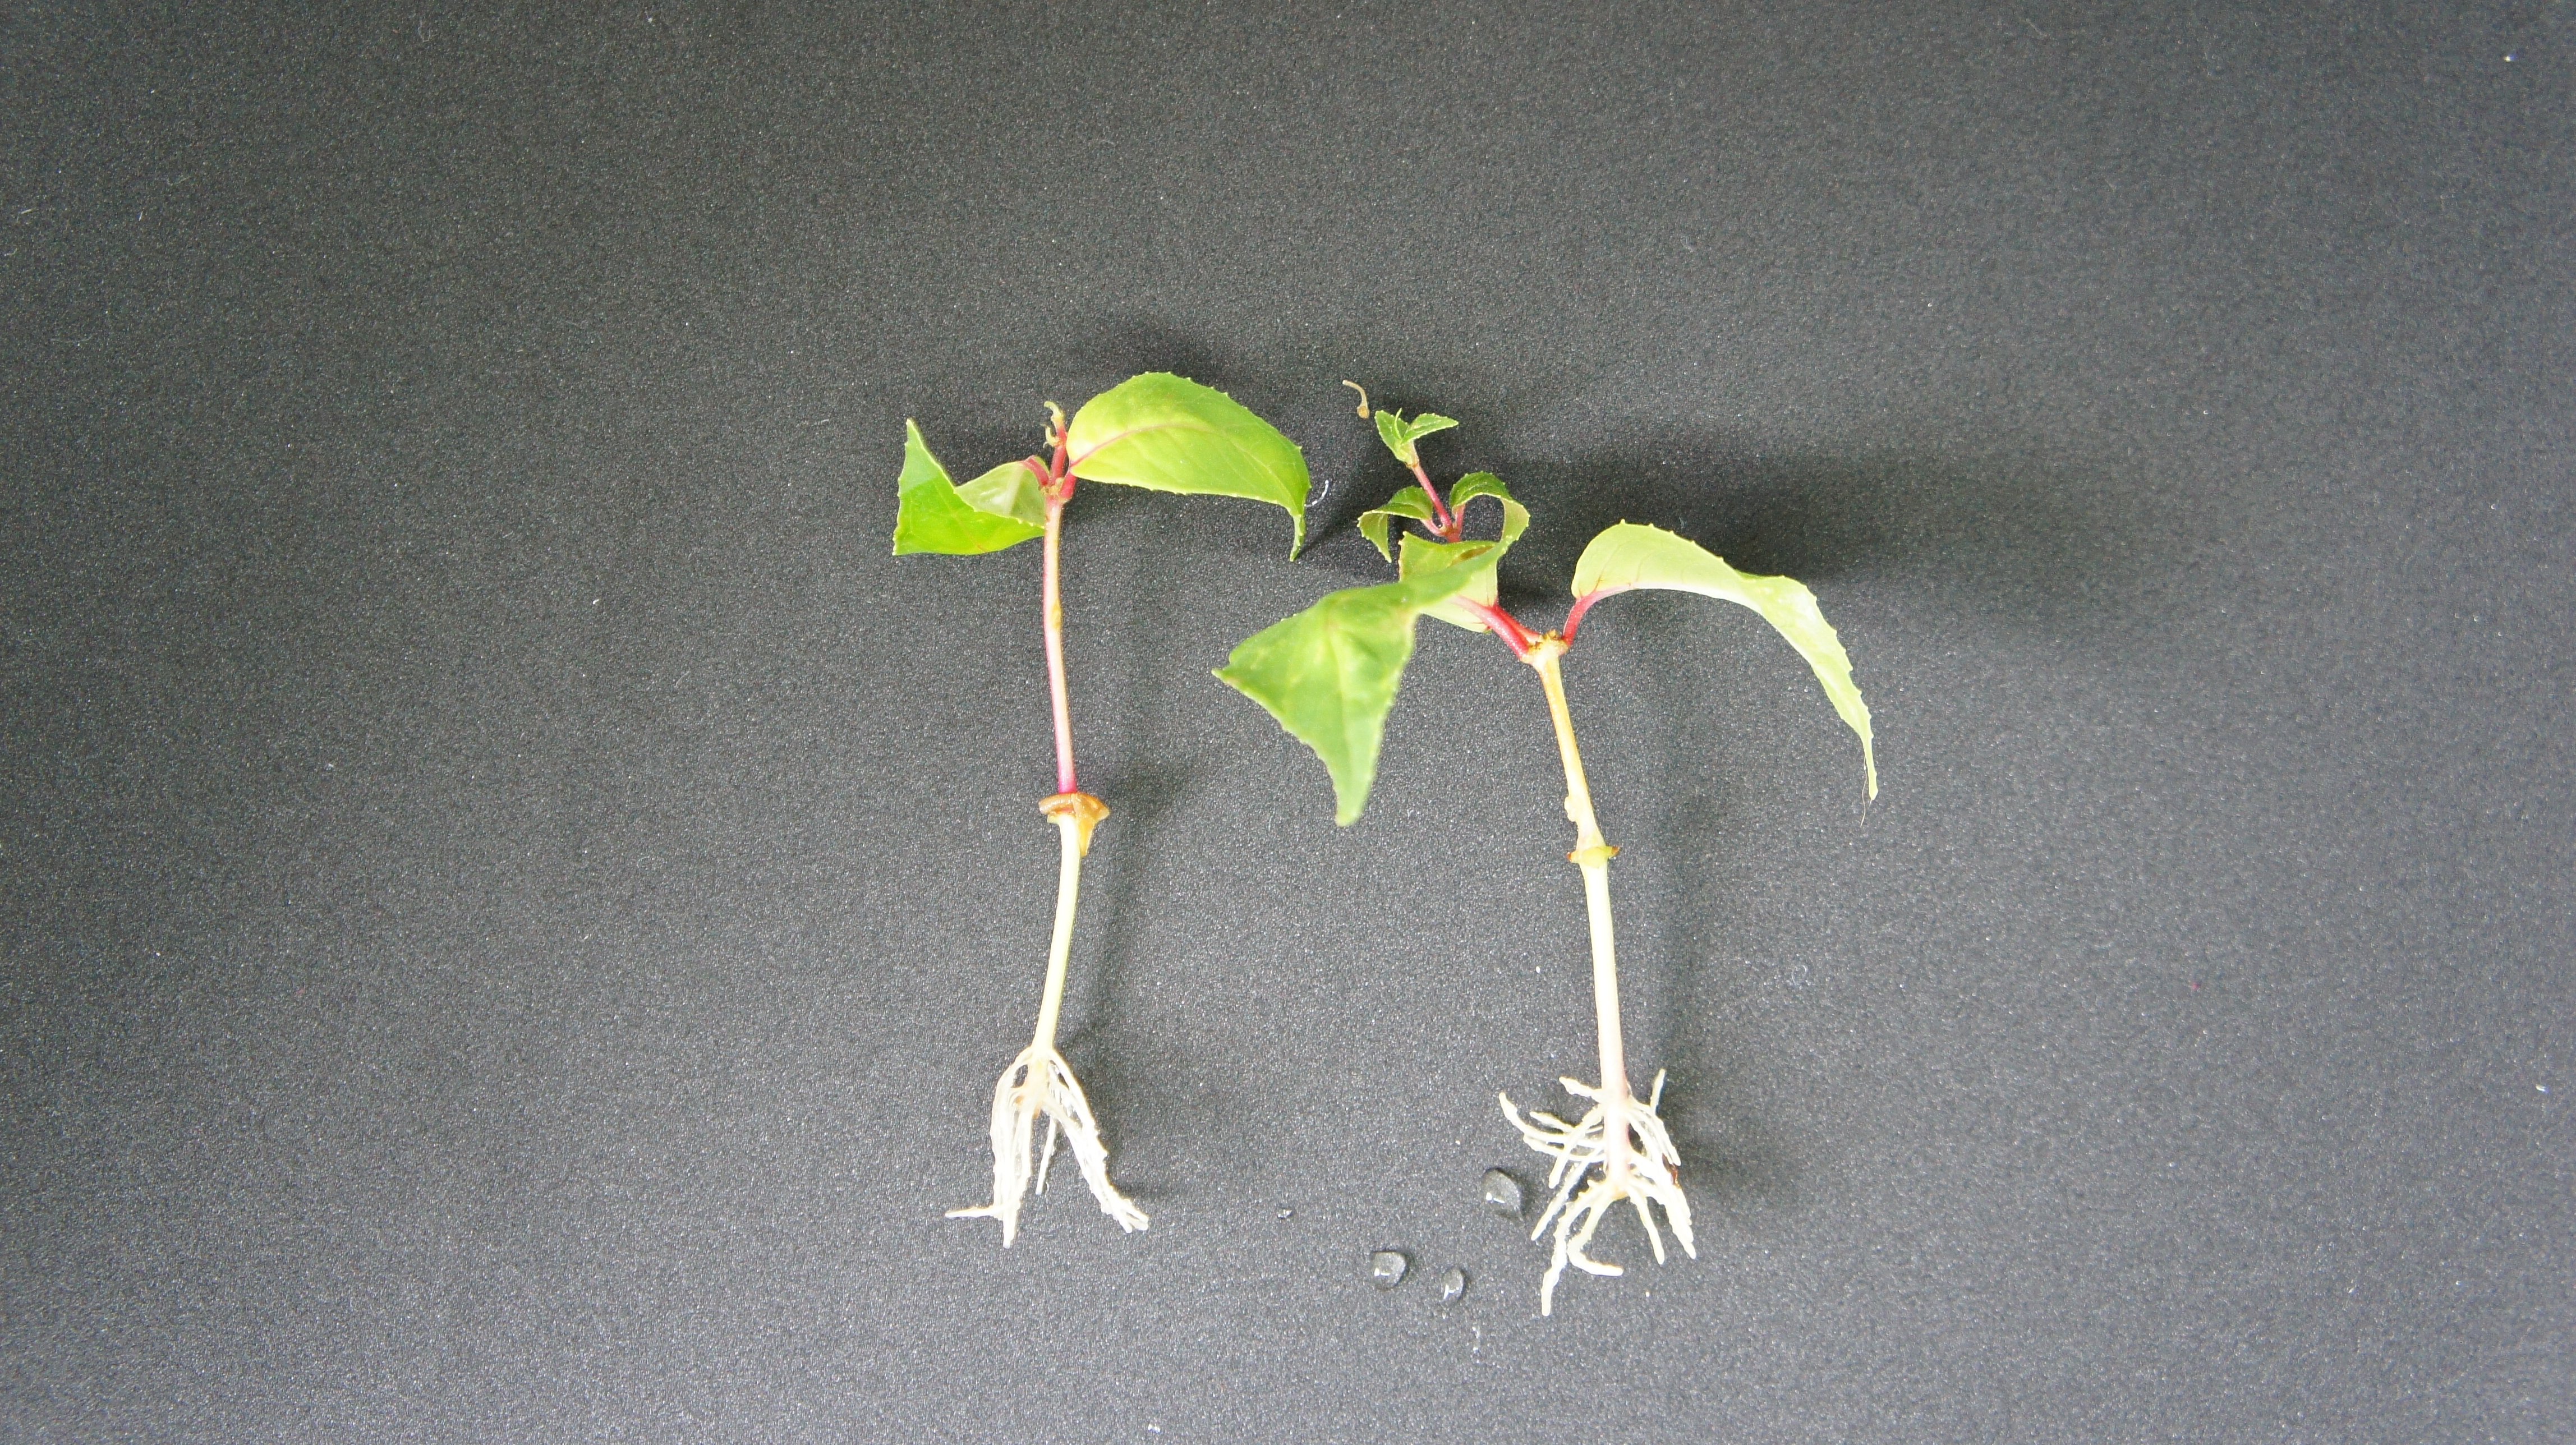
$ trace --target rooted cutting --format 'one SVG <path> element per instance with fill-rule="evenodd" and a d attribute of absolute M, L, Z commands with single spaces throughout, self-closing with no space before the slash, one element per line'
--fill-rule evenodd
<path fill-rule="evenodd" d="M 1038 805 L 1060 835 L 1059 887 L 1035 1035 L 996 1081 L 990 1116 L 994 1192 L 990 1202 L 948 1214 L 998 1220 L 1006 1249 L 1014 1242 L 1031 1181 L 1039 1193 L 1061 1134 L 1102 1210 L 1129 1232 L 1148 1227 L 1148 1216 L 1116 1188 L 1110 1176 L 1108 1149 L 1082 1086 L 1055 1043 L 1077 909 L 1082 862 L 1108 806 L 1078 786 L 1066 673 L 1064 611 L 1061 600 L 1063 520 L 1079 480 L 1254 499 L 1283 507 L 1295 523 L 1291 555 L 1302 545 L 1309 476 L 1299 449 L 1267 423 L 1219 391 L 1170 374 L 1148 372 L 1095 397 L 1070 419 L 1049 402 L 1045 452 L 997 466 L 963 485 L 955 484 L 924 443 L 918 424 L 909 423 L 893 551 L 968 555 L 1004 550 L 1034 538 L 1043 538 L 1041 618 L 1056 761 L 1056 790 Z M 1045 1143 L 1035 1146 L 1035 1124 L 1042 1115 L 1048 1125 Z"/>
<path fill-rule="evenodd" d="M 1660 528 L 1623 522 L 1598 533 L 1576 563 L 1571 607 L 1561 632 L 1532 630 L 1497 603 L 1496 566 L 1529 524 L 1529 513 L 1490 472 L 1460 477 L 1444 497 L 1420 459 L 1420 440 L 1458 425 L 1447 417 L 1372 409 L 1363 390 L 1358 410 L 1416 481 L 1359 519 L 1360 529 L 1400 572 L 1396 582 L 1342 590 L 1242 642 L 1218 676 L 1259 703 L 1325 761 L 1336 791 L 1338 823 L 1357 821 L 1375 778 L 1384 728 L 1423 615 L 1493 636 L 1539 676 L 1554 729 L 1577 846 L 1568 856 L 1580 873 L 1589 916 L 1600 1083 L 1561 1079 L 1562 1087 L 1592 1105 L 1574 1122 L 1540 1111 L 1524 1116 L 1506 1094 L 1498 1096 L 1505 1116 L 1531 1148 L 1549 1157 L 1552 1196 L 1531 1237 L 1553 1231 L 1552 1256 L 1541 1287 L 1542 1314 L 1552 1313 L 1554 1291 L 1568 1267 L 1601 1276 L 1623 1271 L 1586 1253 L 1603 1218 L 1622 1200 L 1636 1208 L 1659 1262 L 1665 1257 L 1656 1209 L 1687 1253 L 1696 1254 L 1688 1202 L 1679 1183 L 1680 1160 L 1658 1111 L 1665 1077 L 1661 1070 L 1643 1100 L 1630 1088 L 1622 1032 L 1608 863 L 1619 853 L 1602 835 L 1579 749 L 1560 666 L 1590 608 L 1605 598 L 1637 588 L 1683 591 L 1741 604 L 1762 615 L 1807 660 L 1838 713 L 1862 741 L 1868 796 L 1877 792 L 1869 713 L 1852 679 L 1849 659 L 1806 586 L 1788 578 L 1744 575 L 1698 545 Z M 1502 512 L 1494 540 L 1470 540 L 1463 531 L 1468 503 L 1490 496 Z M 1418 527 L 1389 548 L 1389 530 L 1408 522 Z"/>

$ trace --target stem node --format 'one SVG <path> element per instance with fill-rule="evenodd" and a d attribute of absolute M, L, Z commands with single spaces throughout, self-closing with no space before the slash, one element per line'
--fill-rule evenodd
<path fill-rule="evenodd" d="M 1042 815 L 1053 821 L 1072 820 L 1075 826 L 1078 856 L 1086 857 L 1091 836 L 1097 825 L 1111 815 L 1109 807 L 1098 798 L 1080 791 L 1069 791 L 1052 795 L 1041 801 L 1040 808 Z"/>

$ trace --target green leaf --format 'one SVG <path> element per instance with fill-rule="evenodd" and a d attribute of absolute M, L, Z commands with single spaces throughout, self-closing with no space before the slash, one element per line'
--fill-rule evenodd
<path fill-rule="evenodd" d="M 1358 527 L 1388 561 L 1396 560 L 1389 546 L 1388 535 L 1391 522 L 1399 518 L 1431 522 L 1434 518 L 1426 492 L 1419 486 L 1408 486 L 1395 494 L 1382 506 L 1363 513 L 1358 520 Z"/>
<path fill-rule="evenodd" d="M 1146 373 L 1094 397 L 1072 418 L 1067 439 L 1074 474 L 1084 479 L 1170 492 L 1236 496 L 1278 505 L 1289 512 L 1294 524 L 1291 558 L 1302 548 L 1310 476 L 1299 449 L 1276 429 L 1220 391 L 1168 373 Z"/>
<path fill-rule="evenodd" d="M 1505 544 L 1481 540 L 1449 543 L 1417 535 L 1407 535 L 1401 538 L 1400 578 L 1406 580 L 1429 575 L 1471 562 L 1484 561 L 1483 571 L 1490 577 L 1494 562 L 1498 561 Z"/>
<path fill-rule="evenodd" d="M 1622 522 L 1603 531 L 1587 546 L 1575 569 L 1573 592 L 1585 601 L 1633 587 L 1683 591 L 1744 605 L 1760 613 L 1806 658 L 1836 710 L 1863 742 L 1868 795 L 1874 799 L 1877 788 L 1869 711 L 1851 677 L 1851 664 L 1833 628 L 1826 622 L 1810 590 L 1792 578 L 1743 575 L 1698 545 L 1661 528 Z"/>
<path fill-rule="evenodd" d="M 1459 592 L 1424 610 L 1425 615 L 1472 632 L 1490 632 L 1488 624 L 1460 603 L 1473 602 L 1491 605 L 1498 599 L 1494 565 L 1507 544 L 1478 541 L 1447 543 L 1408 533 L 1401 538 L 1400 578 L 1407 579 L 1424 576 L 1492 554 L 1492 559 L 1480 568 L 1481 576 Z"/>
<path fill-rule="evenodd" d="M 1338 824 L 1347 825 L 1359 817 L 1374 779 L 1386 719 L 1414 645 L 1415 621 L 1426 611 L 1482 581 L 1490 585 L 1493 566 L 1503 549 L 1492 543 L 1459 544 L 1417 573 L 1397 582 L 1340 591 L 1237 645 L 1218 677 L 1266 708 L 1287 731 L 1305 741 L 1325 763 L 1335 784 Z"/>
<path fill-rule="evenodd" d="M 916 423 L 908 419 L 905 461 L 899 479 L 899 510 L 893 541 L 895 554 L 926 553 L 969 555 L 1001 550 L 1043 534 L 1043 498 L 1035 520 L 1020 515 L 1015 484 L 999 475 L 1007 470 L 1029 476 L 1026 468 L 1016 461 L 991 471 L 968 485 L 977 490 L 977 500 L 968 499 L 929 450 Z"/>
<path fill-rule="evenodd" d="M 1399 460 L 1411 465 L 1417 463 L 1418 455 L 1400 414 L 1381 407 L 1374 413 L 1373 421 L 1382 441 Z"/>
<path fill-rule="evenodd" d="M 1419 466 L 1418 440 L 1422 437 L 1458 426 L 1457 420 L 1427 412 L 1409 421 L 1396 411 L 1379 407 L 1372 416 L 1382 441 L 1397 458 L 1410 466 Z"/>
<path fill-rule="evenodd" d="M 1009 517 L 1043 530 L 1045 514 L 1044 486 L 1038 473 L 1023 462 L 1013 460 L 957 487 L 958 497 L 977 510 L 998 517 Z"/>

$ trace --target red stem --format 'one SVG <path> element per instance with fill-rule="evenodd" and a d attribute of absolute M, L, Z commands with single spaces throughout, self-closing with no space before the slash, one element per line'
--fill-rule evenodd
<path fill-rule="evenodd" d="M 1434 510 L 1434 526 L 1436 534 L 1443 540 L 1454 543 L 1460 540 L 1462 528 L 1460 517 L 1447 506 L 1421 463 L 1417 460 L 1409 465 Z"/>
<path fill-rule="evenodd" d="M 1061 494 L 1050 488 L 1045 515 L 1043 585 L 1043 620 L 1053 725 L 1057 759 L 1057 792 L 1063 795 L 1078 791 L 1073 750 L 1063 646 L 1063 611 L 1060 593 L 1060 548 L 1062 515 L 1066 497 L 1070 495 L 1069 477 L 1058 479 L 1065 483 Z M 1063 456 L 1059 442 L 1058 457 Z"/>
<path fill-rule="evenodd" d="M 1074 501 L 1074 478 L 1064 465 L 1064 428 L 1056 424 L 1056 464 L 1046 471 L 1046 699 L 1056 714 L 1056 791 L 1070 794 L 1080 790 L 1074 784 L 1074 710 L 1064 694 L 1064 502 Z M 1036 472 L 1039 458 L 1030 455 L 1028 466 Z"/>

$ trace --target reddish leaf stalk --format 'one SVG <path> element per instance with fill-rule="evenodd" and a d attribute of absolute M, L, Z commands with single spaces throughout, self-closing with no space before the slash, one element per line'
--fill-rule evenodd
<path fill-rule="evenodd" d="M 1439 491 L 1420 462 L 1416 460 L 1410 464 L 1412 471 L 1434 510 L 1433 524 L 1436 536 L 1441 540 L 1454 543 L 1461 539 L 1462 518 L 1446 505 Z"/>
<path fill-rule="evenodd" d="M 1568 616 L 1563 635 L 1569 644 L 1575 639 L 1581 622 L 1589 608 L 1600 599 L 1628 589 L 1621 587 L 1604 587 L 1585 594 L 1577 599 Z"/>
<path fill-rule="evenodd" d="M 1462 600 L 1461 605 L 1481 618 L 1492 628 L 1496 636 L 1522 660 L 1528 661 L 1533 650 L 1539 645 L 1541 638 L 1498 605 Z"/>

